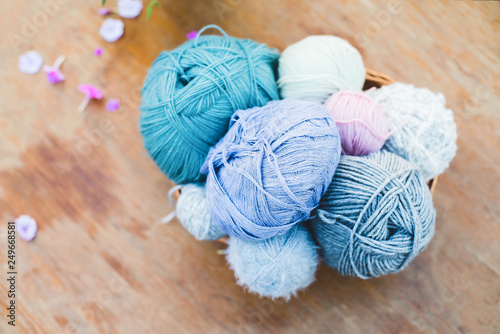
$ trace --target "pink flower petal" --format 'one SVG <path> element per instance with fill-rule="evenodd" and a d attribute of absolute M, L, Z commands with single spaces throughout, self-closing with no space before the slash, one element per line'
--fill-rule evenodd
<path fill-rule="evenodd" d="M 15 222 L 16 229 L 18 236 L 22 239 L 26 241 L 30 241 L 33 240 L 36 235 L 37 231 L 37 224 L 35 220 L 28 215 L 22 215 L 16 219 Z"/>
<path fill-rule="evenodd" d="M 101 56 L 103 52 L 103 51 L 102 47 L 98 47 L 94 52 L 95 55 L 97 56 Z"/>
<path fill-rule="evenodd" d="M 105 19 L 100 28 L 99 32 L 103 39 L 107 41 L 108 42 L 114 42 L 122 37 L 122 36 L 124 32 L 124 23 L 120 20 L 118 19 L 109 18 Z"/>
<path fill-rule="evenodd" d="M 78 86 L 78 89 L 88 97 L 92 99 L 102 99 L 103 97 L 103 93 L 99 89 L 94 86 L 86 84 L 82 84 Z"/>
<path fill-rule="evenodd" d="M 116 111 L 119 107 L 120 104 L 118 100 L 116 99 L 110 99 L 106 104 L 106 109 L 109 111 Z"/>
<path fill-rule="evenodd" d="M 101 15 L 106 16 L 104 15 L 109 15 L 114 13 L 114 10 L 111 8 L 99 8 L 98 10 L 98 14 Z"/>
<path fill-rule="evenodd" d="M 118 10 L 118 14 L 122 17 L 127 18 L 134 18 L 138 16 L 141 12 L 143 8 L 143 4 L 142 1 L 138 0 L 118 0 L 117 5 Z"/>
<path fill-rule="evenodd" d="M 29 51 L 29 52 L 22 54 L 19 58 L 18 62 L 18 66 L 19 70 L 23 73 L 32 75 L 38 73 L 40 70 L 43 64 L 43 59 L 41 55 L 36 51 Z"/>
<path fill-rule="evenodd" d="M 198 33 L 197 31 L 192 31 L 188 33 L 187 34 L 186 36 L 188 40 L 191 40 L 196 38 Z"/>
<path fill-rule="evenodd" d="M 66 78 L 62 72 L 58 68 L 49 66 L 45 66 L 44 69 L 44 70 L 47 74 L 47 79 L 50 84 L 56 84 L 56 83 L 64 81 Z"/>

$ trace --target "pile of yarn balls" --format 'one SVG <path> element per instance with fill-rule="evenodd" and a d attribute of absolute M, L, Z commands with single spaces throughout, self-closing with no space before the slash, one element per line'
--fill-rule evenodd
<path fill-rule="evenodd" d="M 198 240 L 215 240 L 227 236 L 226 258 L 240 285 L 263 297 L 288 299 L 312 283 L 321 260 L 342 274 L 367 279 L 400 271 L 428 245 L 434 234 L 435 211 L 427 182 L 443 172 L 455 155 L 457 134 L 452 110 L 446 108 L 444 95 L 399 82 L 363 91 L 366 73 L 361 55 L 348 41 L 332 36 L 311 36 L 288 47 L 282 53 L 253 41 L 229 36 L 217 26 L 207 26 L 199 32 L 197 37 L 168 52 L 162 52 L 150 69 L 142 90 L 140 128 L 146 150 L 161 170 L 182 189 L 176 205 L 176 215 L 184 227 Z M 221 35 L 202 35 L 209 28 L 220 29 Z"/>

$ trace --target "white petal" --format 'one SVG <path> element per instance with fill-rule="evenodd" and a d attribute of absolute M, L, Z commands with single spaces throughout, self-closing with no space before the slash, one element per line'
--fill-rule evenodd
<path fill-rule="evenodd" d="M 120 20 L 119 19 L 107 18 L 102 24 L 99 31 L 100 35 L 108 42 L 113 42 L 117 40 L 123 35 L 124 31 L 124 23 Z"/>
<path fill-rule="evenodd" d="M 138 0 L 119 0 L 117 3 L 118 10 L 118 14 L 123 17 L 126 18 L 134 18 L 138 16 L 141 12 L 143 8 L 143 4 L 142 1 Z"/>
<path fill-rule="evenodd" d="M 22 73 L 29 74 L 35 74 L 39 72 L 43 64 L 43 59 L 41 55 L 36 51 L 29 51 L 29 52 L 22 54 L 19 58 L 18 65 L 19 69 Z"/>

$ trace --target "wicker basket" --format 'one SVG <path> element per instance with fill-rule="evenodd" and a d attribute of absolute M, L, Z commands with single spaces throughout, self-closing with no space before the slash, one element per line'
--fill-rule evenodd
<path fill-rule="evenodd" d="M 363 89 L 364 90 L 374 87 L 379 88 L 382 86 L 391 84 L 395 82 L 395 80 L 388 76 L 383 73 L 367 69 L 366 68 L 366 72 L 365 83 Z M 437 185 L 438 177 L 437 177 L 427 182 L 430 189 L 431 194 L 433 195 Z M 174 198 L 177 200 L 180 195 L 180 190 L 177 190 L 174 194 Z M 219 242 L 227 243 L 227 236 L 218 240 Z"/>

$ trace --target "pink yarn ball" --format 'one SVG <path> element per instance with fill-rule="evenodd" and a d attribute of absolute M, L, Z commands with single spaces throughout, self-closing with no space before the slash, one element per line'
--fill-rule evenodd
<path fill-rule="evenodd" d="M 389 130 L 386 118 L 378 102 L 374 100 L 367 94 L 361 91 L 341 90 L 328 98 L 324 104 L 326 108 L 330 111 L 337 125 L 341 139 L 342 153 L 346 155 L 357 156 L 363 156 L 381 149 L 389 135 Z"/>

